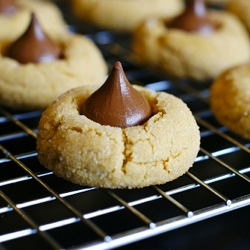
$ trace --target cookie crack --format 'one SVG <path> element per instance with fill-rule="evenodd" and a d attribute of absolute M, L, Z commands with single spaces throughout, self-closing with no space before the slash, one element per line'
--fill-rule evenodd
<path fill-rule="evenodd" d="M 126 176 L 127 171 L 126 170 L 126 166 L 128 162 L 129 162 L 131 158 L 132 152 L 128 153 L 127 146 L 126 146 L 128 143 L 128 138 L 125 132 L 123 131 L 122 135 L 123 139 L 124 147 L 123 153 L 124 157 L 123 162 L 121 169 L 121 170 Z"/>
<path fill-rule="evenodd" d="M 78 133 L 83 133 L 83 131 L 81 127 L 73 126 L 75 127 L 72 127 L 69 129 Z"/>

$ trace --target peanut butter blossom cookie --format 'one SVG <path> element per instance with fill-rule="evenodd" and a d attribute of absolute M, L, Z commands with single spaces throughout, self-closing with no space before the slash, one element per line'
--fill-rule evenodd
<path fill-rule="evenodd" d="M 162 92 L 155 92 L 142 87 L 130 85 L 120 63 L 116 61 L 109 76 L 103 85 L 97 89 L 93 86 L 84 86 L 70 90 L 62 95 L 45 110 L 39 123 L 37 141 L 38 158 L 42 165 L 53 171 L 57 175 L 65 179 L 81 185 L 110 188 L 141 188 L 146 186 L 165 183 L 171 181 L 184 174 L 192 165 L 199 150 L 200 138 L 199 129 L 194 118 L 185 103 L 172 95 Z"/>
<path fill-rule="evenodd" d="M 101 28 L 119 31 L 126 31 L 130 32 L 141 22 L 147 18 L 152 17 L 162 18 L 164 17 L 170 19 L 174 17 L 182 12 L 184 8 L 184 0 L 72 0 L 68 3 L 70 3 L 75 14 L 81 19 L 97 26 Z"/>
<path fill-rule="evenodd" d="M 1 24 L 0 40 L 1 42 L 8 41 L 12 41 L 16 39 L 23 34 L 27 27 L 29 23 L 30 17 L 30 13 L 34 12 L 38 18 L 42 27 L 48 35 L 54 38 L 58 38 L 66 33 L 68 33 L 66 24 L 59 9 L 58 9 L 56 5 L 49 1 L 35 0 L 0 0 L 0 26 Z"/>
<path fill-rule="evenodd" d="M 161 19 L 149 19 L 140 25 L 133 34 L 133 51 L 141 58 L 143 62 L 160 67 L 173 76 L 185 78 L 192 78 L 198 80 L 204 80 L 211 79 L 217 76 L 222 72 L 230 67 L 244 63 L 248 61 L 250 57 L 249 42 L 249 37 L 245 28 L 239 20 L 234 15 L 221 11 L 206 10 L 203 0 L 189 0 L 186 10 L 179 16 L 168 22 Z"/>
<path fill-rule="evenodd" d="M 211 86 L 210 97 L 211 109 L 216 117 L 220 123 L 227 127 L 231 130 L 245 137 L 250 139 L 250 107 L 249 103 L 250 97 L 250 63 L 243 65 L 227 70 L 216 79 Z"/>
<path fill-rule="evenodd" d="M 100 52 L 93 42 L 83 36 L 77 35 L 69 35 L 62 37 L 58 40 L 52 39 L 43 31 L 35 14 L 32 13 L 30 23 L 25 32 L 16 40 L 4 45 L 0 44 L 0 104 L 9 107 L 19 109 L 44 109 L 60 95 L 71 88 L 86 84 L 97 84 L 101 85 L 107 73 L 107 66 Z"/>

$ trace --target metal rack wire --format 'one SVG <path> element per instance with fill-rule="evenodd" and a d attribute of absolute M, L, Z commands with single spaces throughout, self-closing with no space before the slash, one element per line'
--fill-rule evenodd
<path fill-rule="evenodd" d="M 199 83 L 191 82 L 181 79 L 171 79 L 162 72 L 142 66 L 138 60 L 129 50 L 129 37 L 108 32 L 94 32 L 88 34 L 99 46 L 108 64 L 112 65 L 114 61 L 120 60 L 131 83 L 139 84 L 158 91 L 166 91 L 177 96 L 187 103 L 194 115 L 200 127 L 201 135 L 201 148 L 193 166 L 186 174 L 174 181 L 163 185 L 131 190 L 117 190 L 99 189 L 81 186 L 62 180 L 39 164 L 35 149 L 37 127 L 42 111 L 22 112 L 8 110 L 0 107 L 0 249 L 111 249 L 190 225 L 218 215 L 245 207 L 250 205 L 250 156 L 249 141 L 232 133 L 217 123 L 209 108 L 209 83 Z"/>

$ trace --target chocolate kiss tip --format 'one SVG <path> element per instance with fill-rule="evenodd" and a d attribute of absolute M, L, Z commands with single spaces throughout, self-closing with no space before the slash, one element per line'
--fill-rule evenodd
<path fill-rule="evenodd" d="M 117 61 L 115 62 L 113 67 L 119 69 L 123 68 L 122 67 L 122 65 L 120 61 Z"/>
<path fill-rule="evenodd" d="M 25 32 L 15 41 L 11 44 L 7 51 L 6 56 L 14 59 L 23 64 L 29 63 L 33 63 L 50 62 L 55 60 L 59 58 L 61 54 L 61 48 L 50 39 L 44 32 L 37 19 L 36 15 L 32 11 L 30 22 Z"/>
<path fill-rule="evenodd" d="M 146 99 L 134 88 L 131 85 L 127 79 L 122 67 L 121 63 L 119 61 L 115 62 L 110 74 L 104 84 L 88 98 L 84 104 L 81 108 L 81 114 L 86 116 L 91 120 L 96 122 L 102 125 L 107 125 L 124 128 L 132 126 L 141 125 L 151 117 L 152 113 L 151 107 Z"/>
<path fill-rule="evenodd" d="M 31 12 L 31 19 L 30 23 L 34 22 L 34 21 L 38 22 L 38 21 L 34 12 Z"/>

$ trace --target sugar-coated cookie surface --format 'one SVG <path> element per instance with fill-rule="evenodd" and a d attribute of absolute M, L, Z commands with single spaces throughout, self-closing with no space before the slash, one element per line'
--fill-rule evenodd
<path fill-rule="evenodd" d="M 219 24 L 218 29 L 213 33 L 209 35 L 202 35 L 185 31 L 184 30 L 167 28 L 163 20 L 153 19 L 148 20 L 138 27 L 133 34 L 133 51 L 145 62 L 151 65 L 155 65 L 160 67 L 170 74 L 177 77 L 190 78 L 198 80 L 204 80 L 213 78 L 225 70 L 233 66 L 249 61 L 250 56 L 249 43 L 249 37 L 245 28 L 239 20 L 231 14 L 220 11 L 208 11 L 208 15 L 211 20 Z"/>
<path fill-rule="evenodd" d="M 231 130 L 245 137 L 250 138 L 250 107 L 249 103 L 250 95 L 250 63 L 230 69 L 222 74 L 215 80 L 211 86 L 211 94 L 210 98 L 211 108 L 215 116 L 221 124 L 225 125 Z"/>
<path fill-rule="evenodd" d="M 48 1 L 34 0 L 15 0 L 20 7 L 18 11 L 14 14 L 10 16 L 7 16 L 3 14 L 0 14 L 0 20 L 1 28 L 0 37 L 0 41 L 8 41 L 13 40 L 20 36 L 25 31 L 30 20 L 30 15 L 33 11 L 37 16 L 41 25 L 47 34 L 55 39 L 63 35 L 68 32 L 66 24 L 60 11 L 54 3 Z"/>
<path fill-rule="evenodd" d="M 70 3 L 74 12 L 78 17 L 95 25 L 102 28 L 120 31 L 132 31 L 140 22 L 149 17 L 167 18 L 168 19 L 172 18 L 182 12 L 184 8 L 184 0 L 117 0 L 71 0 Z"/>
<path fill-rule="evenodd" d="M 154 115 L 142 125 L 123 128 L 102 125 L 92 121 L 85 116 L 79 114 L 80 107 L 97 87 L 86 86 L 74 89 L 62 95 L 46 109 L 41 118 L 38 129 L 37 146 L 38 158 L 41 163 L 57 175 L 78 184 L 92 186 L 110 188 L 139 188 L 156 184 L 161 184 L 173 180 L 182 175 L 191 167 L 199 150 L 200 138 L 199 129 L 191 112 L 181 100 L 169 94 L 161 92 L 154 92 L 142 87 L 134 86 L 149 102 L 153 110 Z"/>
<path fill-rule="evenodd" d="M 101 85 L 103 82 L 107 73 L 107 66 L 103 58 L 101 53 L 97 47 L 92 41 L 85 37 L 80 35 L 70 35 L 55 41 L 63 47 L 63 58 L 47 63 L 32 63 L 22 64 L 13 59 L 4 56 L 5 47 L 0 45 L 0 104 L 9 107 L 19 109 L 44 109 L 60 95 L 69 89 L 88 84 Z"/>

